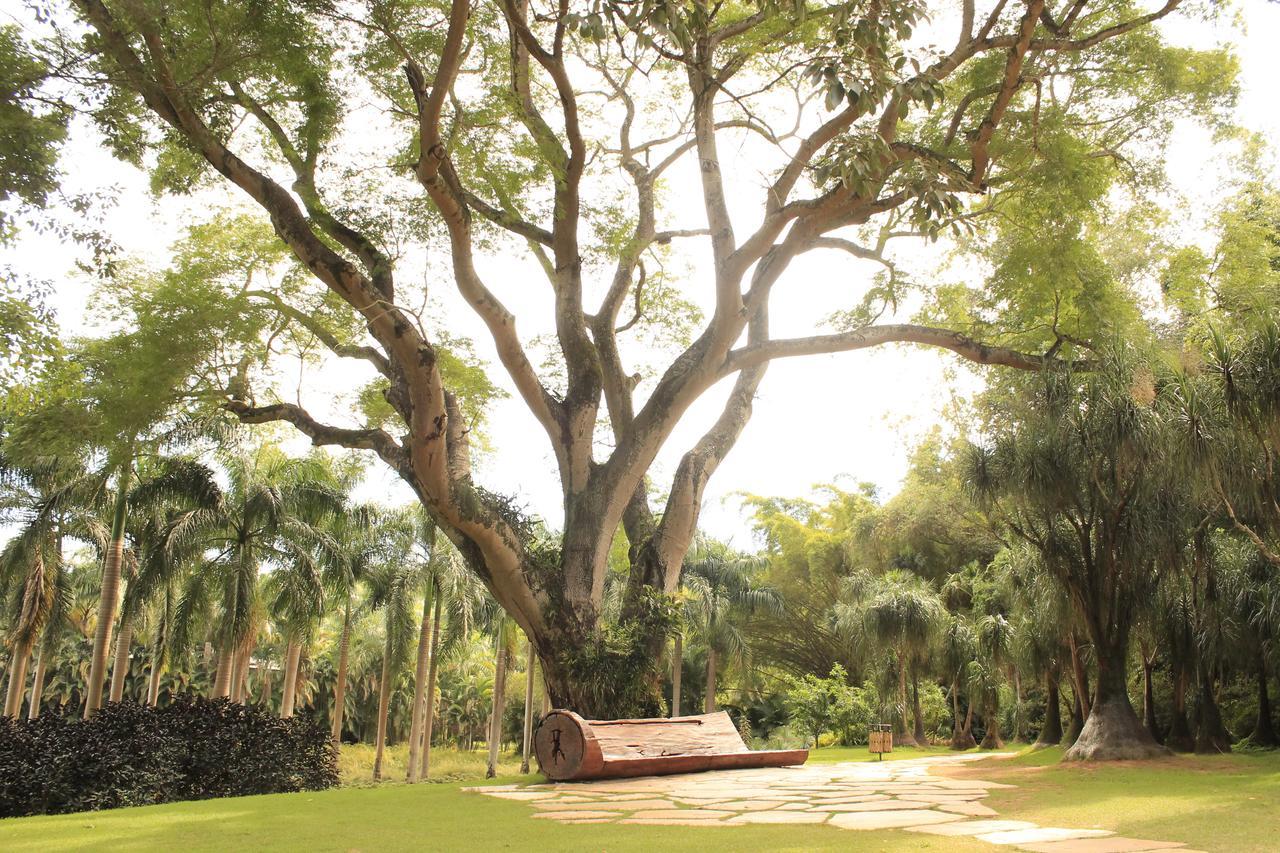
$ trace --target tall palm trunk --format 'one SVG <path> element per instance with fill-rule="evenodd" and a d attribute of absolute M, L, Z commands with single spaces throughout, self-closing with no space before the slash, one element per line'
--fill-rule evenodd
<path fill-rule="evenodd" d="M 1082 719 L 1086 721 L 1091 712 L 1091 703 L 1088 676 L 1074 633 L 1068 636 L 1072 663 L 1072 671 L 1076 695 L 1080 705 Z"/>
<path fill-rule="evenodd" d="M 424 597 L 415 671 L 414 696 L 409 741 L 409 752 L 406 777 L 408 782 L 417 782 L 420 772 L 420 760 L 421 738 L 425 703 L 426 681 L 429 664 L 432 596 L 429 592 Z"/>
<path fill-rule="evenodd" d="M 109 702 L 120 702 L 123 698 L 123 693 L 128 673 L 133 629 L 132 615 L 126 612 L 121 614 L 119 629 L 116 638 L 116 645 L 111 677 L 109 693 Z"/>
<path fill-rule="evenodd" d="M 90 717 L 101 705 L 108 656 L 111 648 L 112 632 L 118 605 L 122 569 L 127 502 L 132 462 L 131 453 L 120 466 L 110 538 L 104 560 L 96 629 L 88 682 L 86 689 L 85 718 Z"/>
<path fill-rule="evenodd" d="M 233 676 L 232 693 L 232 700 L 238 703 L 246 703 L 248 696 L 248 678 L 252 663 L 252 656 L 254 645 L 255 632 L 250 632 L 246 637 L 244 642 L 236 657 L 236 663 Z"/>
<path fill-rule="evenodd" d="M 1257 692 L 1257 715 L 1254 729 L 1250 735 L 1250 740 L 1253 746 L 1275 747 L 1278 741 L 1271 719 L 1271 705 L 1268 689 L 1268 674 L 1265 660 L 1260 648 L 1257 653 L 1256 664 Z"/>
<path fill-rule="evenodd" d="M 373 770 L 373 779 L 377 781 L 381 779 L 386 741 L 387 725 L 390 695 L 392 644 L 392 637 L 390 626 L 388 626 L 380 677 L 376 738 L 376 752 Z"/>
<path fill-rule="evenodd" d="M 527 644 L 525 675 L 525 688 L 522 748 L 522 759 L 520 773 L 525 774 L 529 773 L 532 737 L 534 684 L 536 659 L 533 645 L 531 639 Z"/>
<path fill-rule="evenodd" d="M 706 669 L 706 690 L 704 700 L 704 713 L 712 713 L 716 711 L 716 690 L 717 668 L 716 653 L 714 647 L 709 648 Z"/>
<path fill-rule="evenodd" d="M 1192 752 L 1195 744 L 1186 713 L 1186 695 L 1188 683 L 1188 673 L 1185 666 L 1175 664 L 1177 672 L 1173 680 L 1173 706 L 1169 730 L 1166 736 L 1165 745 L 1171 749 L 1181 752 Z"/>
<path fill-rule="evenodd" d="M 1144 649 L 1142 653 L 1143 679 L 1143 718 L 1145 727 L 1157 743 L 1164 743 L 1164 738 L 1159 728 L 1155 711 L 1153 680 L 1154 659 Z"/>
<path fill-rule="evenodd" d="M 972 697 L 967 704 L 967 711 L 962 720 L 960 709 L 959 678 L 957 677 L 952 680 L 951 694 L 953 709 L 953 731 L 949 747 L 954 750 L 965 750 L 976 746 L 976 742 L 972 736 L 971 727 L 973 708 Z"/>
<path fill-rule="evenodd" d="M 1023 698 L 1020 672 L 1016 666 L 1010 666 L 1015 693 L 1015 703 L 1013 711 L 1013 740 L 1024 743 L 1027 739 L 1025 733 L 1025 721 L 1023 711 Z"/>
<path fill-rule="evenodd" d="M 911 675 L 914 722 L 913 736 L 919 745 L 923 746 L 927 744 L 927 737 L 924 724 L 918 685 L 918 675 L 916 669 L 912 667 Z"/>
<path fill-rule="evenodd" d="M 438 672 L 438 654 L 442 612 L 443 597 L 440 585 L 436 583 L 434 589 L 435 603 L 430 652 L 430 662 L 427 680 L 427 692 L 424 711 L 423 740 L 420 778 L 424 779 L 428 778 L 435 713 L 436 691 Z"/>
<path fill-rule="evenodd" d="M 291 718 L 294 714 L 298 673 L 302 648 L 300 642 L 296 640 L 290 640 L 287 645 L 286 656 L 286 669 L 279 716 L 283 718 Z"/>
<path fill-rule="evenodd" d="M 334 691 L 334 697 L 331 727 L 331 737 L 336 742 L 340 741 L 344 721 L 350 640 L 352 627 L 351 622 L 351 596 L 348 595 L 344 610 L 342 631 L 340 636 L 339 655 L 337 674 Z"/>
<path fill-rule="evenodd" d="M 995 701 L 987 701 L 984 713 L 984 722 L 986 726 L 986 732 L 980 745 L 981 749 L 1003 749 L 1004 743 L 1001 736 L 998 706 Z"/>
<path fill-rule="evenodd" d="M 152 649 L 152 659 L 148 685 L 147 705 L 154 707 L 158 705 L 160 686 L 164 670 L 163 652 L 160 641 L 158 639 Z"/>
<path fill-rule="evenodd" d="M 680 716 L 683 661 L 683 637 L 681 632 L 677 630 L 674 640 L 674 645 L 672 681 L 672 704 L 671 717 Z"/>
<path fill-rule="evenodd" d="M 898 690 L 897 703 L 897 711 L 895 715 L 896 731 L 893 736 L 895 745 L 908 746 L 918 746 L 912 732 L 908 727 L 907 717 L 908 711 L 908 699 L 906 655 L 899 653 L 897 660 Z"/>
<path fill-rule="evenodd" d="M 48 658 L 47 651 L 47 639 L 37 648 L 36 666 L 31 691 L 28 719 L 35 719 L 39 717 Z"/>
<path fill-rule="evenodd" d="M 33 638 L 15 644 L 11 659 L 10 673 L 4 708 L 4 715 L 15 719 L 19 717 L 26 690 L 26 677 L 32 650 L 35 641 Z"/>
<path fill-rule="evenodd" d="M 497 763 L 501 737 L 502 720 L 505 707 L 505 696 L 508 654 L 507 647 L 504 641 L 502 627 L 500 626 L 497 633 L 497 650 L 494 689 L 488 737 L 488 761 L 486 771 L 486 778 L 492 778 L 496 776 Z"/>
<path fill-rule="evenodd" d="M 1033 748 L 1037 750 L 1059 745 L 1063 735 L 1061 717 L 1059 682 L 1059 674 L 1054 667 L 1045 673 L 1046 703 L 1045 720 Z"/>

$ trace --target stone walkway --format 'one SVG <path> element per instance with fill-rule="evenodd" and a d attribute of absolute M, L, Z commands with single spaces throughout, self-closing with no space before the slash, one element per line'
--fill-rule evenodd
<path fill-rule="evenodd" d="M 712 827 L 748 824 L 826 824 L 846 830 L 899 829 L 942 836 L 970 836 L 997 845 L 1042 853 L 1129 853 L 1180 848 L 1179 853 L 1194 853 L 1178 843 L 1120 837 L 1107 830 L 1040 827 L 1030 822 L 1000 819 L 995 811 L 979 802 L 993 789 L 1013 786 L 975 780 L 954 780 L 932 775 L 929 768 L 989 758 L 991 754 L 961 754 L 904 760 L 808 765 L 801 767 L 718 771 L 706 773 L 587 782 L 489 786 L 464 789 L 499 798 L 528 802 L 536 811 L 532 818 L 567 823 L 610 823 Z"/>

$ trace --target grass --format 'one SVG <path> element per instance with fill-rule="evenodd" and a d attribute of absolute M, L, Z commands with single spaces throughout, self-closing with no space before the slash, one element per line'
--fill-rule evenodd
<path fill-rule="evenodd" d="M 376 751 L 372 745 L 362 744 L 342 745 L 339 760 L 341 783 L 345 786 L 368 786 L 405 783 L 409 745 L 405 744 L 388 747 L 385 751 L 381 784 L 372 781 L 372 772 Z M 471 751 L 436 747 L 431 752 L 430 782 L 452 782 L 481 779 L 484 775 L 487 763 L 487 752 L 482 749 Z M 511 776 L 518 775 L 520 760 L 518 755 L 503 753 L 499 756 L 498 775 Z"/>
<path fill-rule="evenodd" d="M 0 820 L 0 849 L 7 851 L 126 850 L 181 849 L 185 852 L 228 849 L 321 851 L 430 850 L 705 851 L 710 844 L 719 849 L 750 850 L 986 851 L 994 849 L 977 841 L 900 832 L 849 832 L 823 826 L 752 826 L 699 829 L 617 825 L 564 825 L 532 818 L 529 805 L 461 791 L 483 775 L 484 753 L 434 750 L 432 772 L 474 781 L 403 785 L 404 749 L 389 749 L 384 784 L 368 783 L 374 753 L 366 747 L 345 747 L 342 759 L 343 774 L 354 784 L 330 791 L 217 800 L 72 815 Z M 1017 756 L 946 769 L 947 775 L 1007 782 L 1020 787 L 995 791 L 985 802 L 1008 818 L 1030 820 L 1040 824 L 1107 828 L 1132 837 L 1184 842 L 1205 850 L 1256 851 L 1276 849 L 1273 827 L 1280 826 L 1280 754 L 1246 754 L 1099 765 L 1059 765 L 1060 750 L 1024 751 Z M 862 748 L 829 747 L 812 752 L 811 762 L 876 760 Z M 504 755 L 498 783 L 531 780 L 514 774 L 518 758 Z M 948 749 L 897 749 L 884 760 L 947 754 Z"/>
<path fill-rule="evenodd" d="M 1273 851 L 1279 846 L 1275 829 L 1280 826 L 1280 753 L 1239 753 L 1221 756 L 1179 756 L 1153 761 L 1096 764 L 1060 763 L 1062 750 L 1024 751 L 1013 759 L 995 759 L 962 768 L 949 769 L 946 774 L 958 778 L 970 776 L 1019 786 L 995 791 L 983 802 L 1000 812 L 1002 817 L 1032 821 L 1042 825 L 1108 829 L 1129 837 L 1184 842 L 1195 849 L 1237 851 Z"/>

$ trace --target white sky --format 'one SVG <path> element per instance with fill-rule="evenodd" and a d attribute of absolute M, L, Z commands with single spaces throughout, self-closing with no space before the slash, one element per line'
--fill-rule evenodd
<path fill-rule="evenodd" d="M 739 492 L 788 496 L 806 495 L 815 484 L 872 481 L 890 495 L 902 480 L 910 447 L 937 422 L 951 392 L 950 372 L 958 374 L 961 388 L 972 391 L 977 382 L 949 354 L 905 347 L 781 361 L 773 365 L 762 385 L 750 424 L 708 489 L 702 520 L 703 530 L 743 547 L 751 545 L 747 522 L 734 496 Z M 126 250 L 162 266 L 166 249 L 187 221 L 206 214 L 219 197 L 156 200 L 148 193 L 146 177 L 97 148 L 88 131 L 77 133 L 65 162 L 71 190 L 118 185 L 120 202 L 111 217 L 111 230 Z M 1242 4 L 1244 30 L 1173 20 L 1164 29 L 1175 42 L 1204 48 L 1224 41 L 1234 45 L 1242 64 L 1239 123 L 1280 142 L 1280 112 L 1276 108 L 1275 87 L 1280 74 L 1280 5 L 1249 0 Z M 542 432 L 513 393 L 492 412 L 489 430 L 495 450 L 477 470 L 477 477 L 493 490 L 516 495 L 529 510 L 558 525 L 561 512 L 552 456 Z M 825 252 L 797 263 L 775 289 L 770 316 L 775 336 L 811 334 L 822 317 L 853 304 L 875 267 Z M 72 270 L 73 253 L 46 236 L 27 234 L 16 245 L 0 250 L 0 262 L 57 283 L 55 302 L 63 328 L 74 332 L 85 328 L 84 305 L 91 284 Z M 1196 128 L 1180 130 L 1167 154 L 1191 235 L 1223 192 L 1223 154 Z M 517 316 L 549 316 L 547 288 L 500 258 L 482 259 L 481 271 Z M 726 386 L 707 395 L 687 416 L 660 456 L 653 472 L 656 487 L 664 492 L 680 457 L 717 416 Z M 451 331 L 472 336 L 498 382 L 509 388 L 482 327 L 439 278 L 431 291 L 445 306 Z M 359 378 L 350 368 L 336 366 L 308 379 L 301 396 L 320 413 L 335 407 L 326 390 Z M 384 500 L 413 500 L 408 489 L 376 465 L 364 496 Z M 742 170 L 730 190 L 730 203 L 751 211 L 759 208 L 759 180 Z M 693 169 L 670 175 L 678 203 L 701 210 Z M 706 281 L 696 256 L 689 256 L 691 289 Z M 927 269 L 934 256 L 923 252 L 921 258 L 899 258 L 906 266 Z M 411 264 L 400 272 L 401 289 L 416 278 Z M 520 326 L 526 340 L 539 329 Z"/>

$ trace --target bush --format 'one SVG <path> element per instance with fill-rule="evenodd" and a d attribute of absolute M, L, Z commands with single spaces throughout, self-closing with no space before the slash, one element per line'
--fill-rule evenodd
<path fill-rule="evenodd" d="M 181 695 L 166 707 L 152 708 L 131 702 L 109 703 L 88 721 L 68 712 L 49 712 L 31 721 L 0 718 L 0 817 L 64 813 L 186 800 L 322 789 L 338 783 L 337 752 L 326 730 L 311 718 L 278 719 L 263 708 Z"/>

